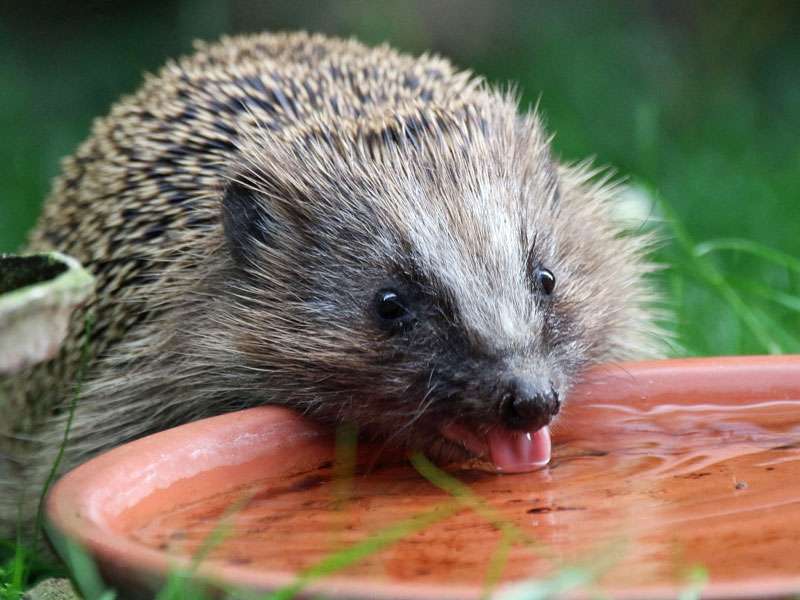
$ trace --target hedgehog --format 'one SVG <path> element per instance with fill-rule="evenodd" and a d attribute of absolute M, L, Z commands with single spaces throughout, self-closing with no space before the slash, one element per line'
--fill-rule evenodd
<path fill-rule="evenodd" d="M 69 468 L 104 450 L 145 435 L 205 417 L 261 405 L 285 405 L 323 424 L 353 423 L 367 440 L 425 452 L 440 462 L 481 458 L 500 472 L 528 471 L 547 462 L 551 449 L 548 427 L 581 374 L 593 364 L 659 354 L 648 236 L 626 229 L 613 214 L 620 188 L 597 176 L 586 163 L 567 165 L 556 160 L 537 111 L 520 111 L 518 97 L 434 55 L 410 56 L 390 48 L 302 33 L 231 36 L 214 43 L 197 43 L 194 54 L 171 62 L 93 124 L 91 136 L 64 162 L 26 249 L 31 252 L 58 250 L 79 259 L 96 279 L 94 295 L 76 314 L 59 356 L 3 382 L 6 400 L 0 434 L 0 515 L 6 525 L 18 522 L 21 498 L 37 495 L 61 439 L 76 384 L 81 385 L 62 465 Z"/>

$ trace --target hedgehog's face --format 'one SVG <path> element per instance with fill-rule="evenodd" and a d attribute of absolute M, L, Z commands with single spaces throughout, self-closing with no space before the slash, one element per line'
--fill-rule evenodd
<path fill-rule="evenodd" d="M 529 470 L 546 464 L 550 457 L 549 422 L 558 414 L 571 374 L 549 352 L 535 304 L 545 309 L 557 292 L 554 273 L 542 265 L 518 265 L 527 270 L 527 285 L 518 291 L 535 306 L 503 305 L 502 293 L 497 293 L 503 284 L 482 273 L 485 283 L 447 280 L 456 266 L 449 261 L 438 264 L 423 260 L 424 266 L 417 264 L 387 271 L 382 279 L 374 279 L 372 297 L 364 297 L 363 327 L 373 330 L 371 357 L 381 368 L 371 380 L 368 395 L 386 398 L 379 404 L 381 420 L 389 418 L 393 437 L 412 441 L 445 456 L 456 457 L 466 452 L 491 459 L 496 469 L 508 472 Z"/>
<path fill-rule="evenodd" d="M 589 195 L 574 182 L 560 180 L 535 121 L 486 124 L 481 132 L 447 132 L 429 144 L 400 144 L 383 156 L 349 156 L 330 161 L 325 147 L 303 146 L 314 157 L 280 154 L 281 168 L 242 176 L 244 185 L 230 185 L 225 198 L 225 225 L 228 247 L 236 264 L 237 342 L 245 373 L 260 380 L 249 388 L 262 390 L 261 401 L 290 403 L 325 421 L 353 421 L 373 436 L 437 453 L 442 457 L 484 456 L 502 471 L 529 470 L 546 463 L 550 454 L 548 425 L 557 414 L 576 375 L 593 360 L 613 357 L 624 313 L 634 318 L 638 274 L 635 249 L 612 228 L 600 198 Z M 607 285 L 621 278 L 625 285 L 611 291 Z"/>

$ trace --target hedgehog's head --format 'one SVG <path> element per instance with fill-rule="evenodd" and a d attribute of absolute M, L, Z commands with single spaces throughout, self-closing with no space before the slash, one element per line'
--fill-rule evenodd
<path fill-rule="evenodd" d="M 556 416 L 574 379 L 588 364 L 642 350 L 649 324 L 642 304 L 648 300 L 639 239 L 623 236 L 609 217 L 608 190 L 587 184 L 581 173 L 559 167 L 551 158 L 544 134 L 535 116 L 517 116 L 513 101 L 495 99 L 493 105 L 461 107 L 439 112 L 415 108 L 377 123 L 343 124 L 337 132 L 321 127 L 292 131 L 244 145 L 241 162 L 224 193 L 223 212 L 229 270 L 225 291 L 227 348 L 233 349 L 227 367 L 238 372 L 243 392 L 254 402 L 285 403 L 326 421 L 352 421 L 373 436 L 432 451 L 442 457 L 484 455 L 501 471 L 530 470 L 550 458 L 548 424 Z"/>

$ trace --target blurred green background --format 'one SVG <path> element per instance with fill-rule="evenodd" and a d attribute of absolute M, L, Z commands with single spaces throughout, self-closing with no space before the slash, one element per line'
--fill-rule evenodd
<path fill-rule="evenodd" d="M 119 95 L 135 90 L 144 71 L 155 71 L 167 57 L 191 51 L 191 40 L 239 31 L 305 29 L 357 37 L 368 43 L 388 42 L 408 52 L 436 51 L 498 83 L 515 82 L 526 104 L 539 102 L 559 155 L 567 161 L 592 156 L 659 200 L 664 244 L 656 257 L 667 265 L 659 277 L 675 319 L 668 324 L 676 333 L 675 354 L 800 352 L 800 220 L 800 2 L 713 2 L 682 1 L 550 2 L 463 0 L 369 2 L 166 0 L 130 3 L 43 1 L 1 3 L 0 12 L 0 252 L 17 250 L 37 215 L 59 163 L 88 133 L 92 118 L 104 114 Z"/>

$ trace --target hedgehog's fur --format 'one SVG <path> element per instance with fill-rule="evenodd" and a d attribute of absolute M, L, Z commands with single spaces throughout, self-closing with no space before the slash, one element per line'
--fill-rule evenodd
<path fill-rule="evenodd" d="M 7 525 L 17 520 L 18 489 L 35 496 L 61 436 L 65 410 L 78 369 L 85 313 L 93 314 L 90 369 L 82 388 L 65 464 L 69 467 L 97 452 L 148 433 L 213 414 L 265 403 L 288 404 L 324 421 L 353 420 L 373 435 L 413 446 L 441 446 L 435 426 L 453 413 L 475 424 L 494 419 L 486 401 L 495 371 L 512 369 L 551 381 L 563 395 L 583 368 L 595 362 L 647 355 L 654 351 L 644 237 L 623 234 L 610 216 L 615 189 L 591 181 L 587 168 L 559 166 L 550 156 L 548 140 L 535 114 L 518 114 L 516 100 L 431 55 L 415 58 L 390 50 L 305 34 L 228 37 L 166 67 L 94 124 L 92 135 L 65 163 L 30 241 L 29 251 L 57 249 L 78 258 L 96 277 L 96 294 L 76 317 L 61 356 L 6 383 L 0 478 L 0 515 Z M 412 332 L 391 336 L 375 327 L 369 310 L 375 293 L 387 281 L 408 291 L 421 318 Z M 546 299 L 529 274 L 540 264 L 557 276 L 556 293 Z"/>

